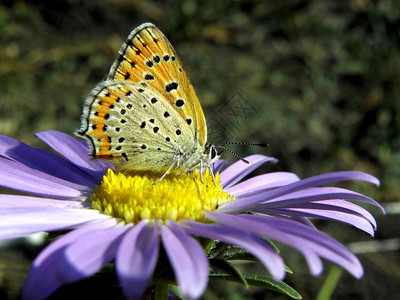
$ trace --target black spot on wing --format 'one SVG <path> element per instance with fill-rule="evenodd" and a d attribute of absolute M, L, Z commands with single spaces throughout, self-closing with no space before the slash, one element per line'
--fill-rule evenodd
<path fill-rule="evenodd" d="M 184 106 L 185 105 L 185 101 L 182 99 L 177 99 L 175 103 L 178 108 L 179 106 L 179 108 Z"/>
<path fill-rule="evenodd" d="M 171 91 L 179 89 L 178 88 L 178 83 L 174 82 L 167 84 L 165 87 L 166 92 L 171 92 Z"/>

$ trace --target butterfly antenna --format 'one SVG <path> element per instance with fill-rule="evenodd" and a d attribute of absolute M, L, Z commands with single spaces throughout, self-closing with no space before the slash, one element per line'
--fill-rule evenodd
<path fill-rule="evenodd" d="M 240 145 L 251 146 L 266 147 L 264 148 L 269 147 L 269 144 L 267 143 L 256 143 L 240 142 L 226 142 L 221 144 L 222 146 L 225 145 Z"/>
<path fill-rule="evenodd" d="M 269 144 L 267 143 L 258 143 L 240 142 L 225 142 L 223 143 L 214 147 L 219 148 L 220 148 L 232 154 L 236 157 L 248 164 L 250 162 L 248 161 L 224 146 L 225 145 L 240 145 L 251 146 L 266 147 L 264 148 L 269 147 Z"/>
<path fill-rule="evenodd" d="M 249 164 L 249 161 L 248 161 L 242 157 L 235 153 L 231 150 L 221 145 L 216 145 L 215 148 L 220 148 L 230 153 L 239 159 L 248 164 Z"/>

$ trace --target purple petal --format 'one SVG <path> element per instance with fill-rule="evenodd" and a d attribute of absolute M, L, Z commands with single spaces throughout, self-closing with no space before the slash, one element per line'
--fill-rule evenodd
<path fill-rule="evenodd" d="M 306 203 L 314 201 L 336 199 L 340 199 L 353 200 L 370 204 L 379 208 L 384 214 L 384 208 L 378 203 L 374 200 L 366 196 L 356 192 L 347 189 L 331 187 L 318 187 L 312 188 L 305 189 L 287 194 L 267 201 L 261 205 L 265 207 L 271 208 L 276 207 L 288 207 L 302 203 Z"/>
<path fill-rule="evenodd" d="M 368 211 L 362 207 L 354 203 L 342 200 L 323 200 L 325 201 L 320 201 L 316 202 L 316 204 L 320 204 L 326 207 L 331 206 L 335 209 L 339 211 L 341 211 L 341 209 L 347 209 L 353 213 L 361 216 L 364 218 L 373 225 L 373 226 L 376 231 L 377 226 L 376 221 L 369 211 Z"/>
<path fill-rule="evenodd" d="M 363 273 L 362 266 L 358 260 L 346 247 L 327 235 L 315 229 L 296 222 L 267 216 L 253 215 L 238 215 L 224 214 L 213 212 L 207 212 L 206 217 L 213 221 L 235 227 L 239 226 L 241 229 L 249 231 L 255 234 L 275 240 L 286 244 L 302 252 L 306 258 L 312 271 L 320 269 L 318 265 L 311 265 L 315 263 L 319 264 L 315 257 L 317 255 L 327 259 L 341 266 L 357 278 L 361 277 Z"/>
<path fill-rule="evenodd" d="M 312 275 L 315 276 L 321 275 L 323 271 L 323 264 L 319 256 L 314 252 L 310 249 L 309 249 L 305 247 L 302 249 L 296 249 L 299 251 L 303 254 Z M 285 243 L 290 246 L 292 242 L 296 243 L 301 245 L 301 241 L 300 241 L 296 239 L 290 239 L 290 238 L 290 236 L 286 236 L 285 238 L 288 242 L 290 240 L 290 244 L 289 242 Z"/>
<path fill-rule="evenodd" d="M 232 212 L 244 210 L 247 210 L 251 207 L 265 201 L 270 201 L 275 198 L 281 196 L 307 188 L 347 180 L 357 180 L 364 181 L 379 185 L 379 180 L 373 176 L 362 172 L 352 171 L 343 171 L 341 172 L 334 172 L 307 178 L 282 187 L 253 196 L 245 197 L 230 201 L 221 205 L 218 209 L 219 212 Z"/>
<path fill-rule="evenodd" d="M 275 280 L 282 280 L 285 275 L 285 266 L 283 260 L 278 254 L 268 243 L 248 232 L 235 227 L 220 225 L 199 223 L 189 220 L 185 220 L 185 230 L 193 234 L 211 239 L 220 240 L 226 243 L 234 244 L 246 249 L 262 262 Z"/>
<path fill-rule="evenodd" d="M 217 172 L 221 172 L 222 168 L 229 164 L 230 162 L 229 158 L 228 160 L 219 160 L 214 163 L 213 164 L 212 168 L 215 173 Z"/>
<path fill-rule="evenodd" d="M 177 282 L 184 297 L 191 299 L 199 298 L 203 293 L 207 285 L 209 272 L 209 263 L 203 249 L 197 241 L 183 230 L 182 226 L 177 223 L 170 221 L 167 226 L 162 224 L 161 229 L 161 234 L 164 248 L 173 268 Z"/>
<path fill-rule="evenodd" d="M 239 181 L 247 175 L 263 164 L 267 162 L 277 163 L 279 161 L 274 158 L 261 155 L 251 155 L 251 156 L 244 158 L 249 161 L 249 165 L 242 161 L 238 161 L 233 164 L 224 170 L 220 175 L 221 183 L 224 187 L 224 188 L 228 188 L 233 185 Z"/>
<path fill-rule="evenodd" d="M 283 218 L 291 220 L 297 222 L 315 229 L 316 227 L 310 220 L 305 217 L 300 216 L 282 215 L 272 215 L 275 217 L 279 218 Z"/>
<path fill-rule="evenodd" d="M 293 173 L 283 172 L 274 172 L 253 177 L 245 181 L 226 189 L 224 188 L 226 192 L 236 197 L 242 197 L 254 195 L 268 190 L 274 188 L 286 185 L 300 180 L 297 175 Z"/>
<path fill-rule="evenodd" d="M 59 178 L 76 183 L 93 186 L 98 184 L 98 180 L 96 181 L 94 177 L 90 176 L 75 165 L 52 153 L 39 148 L 31 147 L 21 142 L 6 136 L 0 136 L 0 156 L 2 156 L 25 165 L 28 167 Z"/>
<path fill-rule="evenodd" d="M 292 216 L 296 216 L 319 217 L 344 222 L 352 225 L 373 235 L 376 224 L 375 220 L 370 213 L 358 205 L 342 200 L 333 198 L 341 198 L 360 201 L 372 204 L 382 207 L 373 200 L 361 194 L 344 189 L 338 188 L 324 187 L 322 188 L 311 188 L 281 196 L 253 207 L 253 211 L 261 212 L 265 214 L 273 215 Z M 335 199 L 333 200 L 320 200 L 318 199 Z"/>
<path fill-rule="evenodd" d="M 27 196 L 14 195 L 0 194 L 0 209 L 4 209 L 27 208 L 38 208 L 42 207 L 55 208 L 83 208 L 82 202 L 78 201 L 56 200 L 54 199 L 42 198 Z"/>
<path fill-rule="evenodd" d="M 334 207 L 332 206 L 330 207 L 323 207 L 323 209 L 316 209 L 316 207 L 308 208 L 296 208 L 274 209 L 261 209 L 256 211 L 262 213 L 269 215 L 279 216 L 281 215 L 285 217 L 288 216 L 303 216 L 308 217 L 321 218 L 331 220 L 338 221 L 352 225 L 355 227 L 368 233 L 372 236 L 374 236 L 374 227 L 364 217 L 354 214 L 347 209 L 347 212 L 333 211 Z"/>
<path fill-rule="evenodd" d="M 89 149 L 81 143 L 70 136 L 64 133 L 56 131 L 51 130 L 37 133 L 34 135 L 42 140 L 52 148 L 74 164 L 82 168 L 87 172 L 92 175 L 96 175 L 103 174 L 105 169 L 108 165 L 99 160 L 93 160 L 89 155 Z"/>
<path fill-rule="evenodd" d="M 104 265 L 114 259 L 121 240 L 125 233 L 133 227 L 130 225 L 126 225 L 122 227 L 115 227 L 89 232 L 76 239 L 72 244 L 68 245 L 63 254 L 57 267 L 57 273 L 59 277 L 63 282 L 68 283 L 74 282 L 88 277 L 94 274 Z"/>
<path fill-rule="evenodd" d="M 68 209 L 48 207 L 29 207 L 23 208 L 16 208 L 0 209 L 0 240 L 5 240 L 20 237 L 29 234 L 44 231 L 50 231 L 71 229 L 73 227 L 90 221 L 99 220 L 110 217 L 99 213 L 98 211 L 86 209 Z"/>
<path fill-rule="evenodd" d="M 83 196 L 82 192 L 86 192 L 89 190 L 87 186 L 75 184 L 52 176 L 30 168 L 19 163 L 9 160 L 0 158 L 0 185 L 6 187 L 42 196 L 62 199 L 73 198 L 78 198 Z"/>
<path fill-rule="evenodd" d="M 238 212 L 240 211 L 252 209 L 253 207 L 258 205 L 264 202 L 266 198 L 266 196 L 269 196 L 273 192 L 277 190 L 278 189 L 274 189 L 274 190 L 262 193 L 239 198 L 234 200 L 232 200 L 223 204 L 216 209 L 217 212 L 226 213 Z"/>
<path fill-rule="evenodd" d="M 142 221 L 136 225 L 124 236 L 116 256 L 116 268 L 119 281 L 124 291 L 129 299 L 138 299 L 142 296 L 153 273 L 158 258 L 159 246 L 158 231 L 156 225 L 147 225 L 148 221 Z"/>
<path fill-rule="evenodd" d="M 43 250 L 35 260 L 32 265 L 32 267 L 22 293 L 22 298 L 26 300 L 36 300 L 45 299 L 65 283 L 57 277 L 56 266 L 62 258 L 65 247 L 82 235 L 92 231 L 115 226 L 116 220 L 111 218 L 104 220 L 98 221 L 86 224 L 56 240 Z"/>
<path fill-rule="evenodd" d="M 314 210 L 317 211 L 321 210 L 329 212 L 334 212 L 332 213 L 338 212 L 346 214 L 351 214 L 355 216 L 361 217 L 367 221 L 372 225 L 375 230 L 377 225 L 375 220 L 373 216 L 366 210 L 358 205 L 347 201 L 338 199 L 332 200 L 326 200 L 318 201 L 307 203 L 301 203 L 285 207 L 284 205 L 278 209 L 294 209 L 294 211 L 300 211 L 304 209 L 304 211 Z M 260 205 L 261 208 L 265 206 Z"/>

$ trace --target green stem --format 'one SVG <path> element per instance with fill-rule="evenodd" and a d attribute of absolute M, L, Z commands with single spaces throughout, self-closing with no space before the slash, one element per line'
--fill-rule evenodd
<path fill-rule="evenodd" d="M 156 283 L 155 288 L 155 295 L 154 299 L 157 300 L 167 300 L 168 298 L 168 292 L 169 290 L 168 283 L 162 280 L 160 280 Z"/>
<path fill-rule="evenodd" d="M 337 285 L 343 271 L 344 270 L 339 267 L 335 265 L 333 266 L 332 266 L 325 281 L 322 286 L 316 298 L 316 300 L 323 300 L 330 299 Z"/>

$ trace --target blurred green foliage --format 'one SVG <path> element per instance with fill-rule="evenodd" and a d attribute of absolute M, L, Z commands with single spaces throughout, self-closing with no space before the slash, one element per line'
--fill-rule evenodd
<path fill-rule="evenodd" d="M 281 162 L 276 166 L 267 166 L 264 170 L 279 170 L 292 171 L 303 177 L 338 170 L 358 170 L 368 172 L 380 178 L 383 184 L 379 190 L 364 184 L 350 186 L 383 202 L 400 200 L 400 100 L 400 6 L 397 0 L 360 0 L 338 1 L 308 0 L 259 1 L 243 0 L 215 1 L 211 0 L 167 1 L 114 0 L 100 1 L 67 0 L 23 1 L 2 0 L 0 6 L 0 133 L 19 139 L 29 144 L 44 146 L 31 134 L 38 131 L 54 129 L 71 134 L 78 127 L 83 101 L 93 86 L 103 79 L 116 56 L 120 45 L 134 27 L 146 21 L 154 22 L 167 36 L 178 52 L 193 83 L 208 119 L 215 118 L 221 121 L 225 137 L 228 141 L 267 142 L 271 145 L 267 150 L 248 147 L 232 147 L 238 154 L 262 153 L 279 158 Z M 237 91 L 256 112 L 250 116 L 243 115 L 220 118 Z"/>

